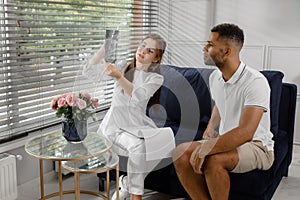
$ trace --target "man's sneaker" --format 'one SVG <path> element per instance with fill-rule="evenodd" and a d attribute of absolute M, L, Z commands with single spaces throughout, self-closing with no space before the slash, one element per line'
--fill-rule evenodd
<path fill-rule="evenodd" d="M 121 200 L 125 200 L 127 196 L 128 197 L 129 197 L 129 193 L 126 182 L 127 177 L 123 175 L 122 174 L 119 178 L 119 199 Z M 113 200 L 117 200 L 117 193 L 115 190 L 114 194 L 113 194 L 111 199 Z"/>

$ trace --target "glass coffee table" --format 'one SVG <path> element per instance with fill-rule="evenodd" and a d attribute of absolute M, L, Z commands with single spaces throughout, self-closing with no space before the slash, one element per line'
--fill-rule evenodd
<path fill-rule="evenodd" d="M 51 198 L 57 196 L 62 200 L 64 194 L 68 194 L 75 193 L 75 199 L 80 200 L 80 193 L 98 196 L 105 199 L 109 199 L 110 182 L 109 175 L 109 170 L 116 169 L 116 188 L 118 192 L 119 157 L 115 153 L 111 151 L 112 143 L 104 136 L 100 134 L 92 132 L 88 134 L 84 141 L 80 143 L 71 143 L 67 142 L 60 132 L 40 136 L 28 141 L 25 146 L 25 150 L 27 153 L 35 158 L 39 159 L 40 171 L 40 186 L 41 198 L 42 200 Z M 79 177 L 81 173 L 87 174 L 94 173 L 101 173 L 106 171 L 107 181 L 107 192 L 106 196 L 92 191 L 80 190 L 80 179 Z M 58 162 L 58 175 L 59 191 L 51 194 L 45 195 L 44 190 L 43 160 L 52 160 Z M 74 173 L 75 185 L 75 189 L 73 190 L 63 191 L 62 185 L 62 168 Z"/>

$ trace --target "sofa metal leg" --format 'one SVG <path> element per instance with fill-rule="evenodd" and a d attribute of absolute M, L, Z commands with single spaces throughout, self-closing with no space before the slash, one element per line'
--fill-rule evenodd
<path fill-rule="evenodd" d="M 99 177 L 99 191 L 102 191 L 103 192 L 105 188 L 103 187 L 105 187 L 104 180 L 102 177 Z"/>

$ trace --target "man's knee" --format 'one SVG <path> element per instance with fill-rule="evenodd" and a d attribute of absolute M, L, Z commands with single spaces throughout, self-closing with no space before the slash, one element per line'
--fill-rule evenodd
<path fill-rule="evenodd" d="M 225 157 L 219 154 L 215 154 L 213 155 L 207 156 L 205 162 L 205 166 L 209 167 L 208 168 L 220 166 L 222 165 L 224 158 Z"/>
<path fill-rule="evenodd" d="M 188 143 L 183 143 L 179 145 L 173 150 L 172 155 L 173 161 L 176 168 L 178 168 L 182 166 L 186 166 L 189 165 L 189 162 L 191 154 L 193 150 L 193 144 L 190 142 L 186 142 Z"/>
<path fill-rule="evenodd" d="M 187 155 L 188 157 L 186 149 L 187 144 L 185 143 L 183 143 L 179 145 L 173 150 L 172 154 L 173 162 L 176 163 L 183 161 L 188 158 L 187 157 Z"/>
<path fill-rule="evenodd" d="M 189 165 L 190 161 L 190 158 L 192 153 L 199 144 L 200 146 L 200 143 L 196 142 L 185 142 L 187 143 L 183 143 L 177 146 L 172 153 L 173 160 L 174 164 L 177 168 L 182 165 L 185 166 Z"/>
<path fill-rule="evenodd" d="M 204 171 L 208 172 L 209 171 L 225 170 L 224 169 L 228 171 L 232 170 L 237 163 L 238 161 L 238 155 L 235 155 L 235 152 L 230 152 L 232 153 L 225 153 L 215 154 L 207 157 L 205 161 L 204 170 Z"/>

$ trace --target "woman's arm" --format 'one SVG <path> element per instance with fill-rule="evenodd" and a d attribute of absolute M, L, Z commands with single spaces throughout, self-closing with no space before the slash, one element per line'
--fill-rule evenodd
<path fill-rule="evenodd" d="M 141 85 L 135 85 L 124 77 L 122 73 L 114 66 L 110 64 L 107 64 L 105 69 L 106 74 L 112 77 L 117 81 L 118 81 L 119 86 L 123 89 L 125 94 L 129 95 L 131 97 L 131 101 L 133 104 L 137 104 L 140 102 L 150 98 L 161 86 L 163 82 L 163 76 L 157 74 L 149 76 Z"/>
<path fill-rule="evenodd" d="M 93 65 L 98 64 L 101 60 L 102 59 L 105 57 L 105 49 L 103 44 L 102 46 L 92 58 L 88 61 L 87 66 L 88 67 L 92 66 Z"/>
<path fill-rule="evenodd" d="M 115 79 L 123 90 L 124 90 L 124 92 L 130 96 L 132 96 L 133 86 L 133 84 L 125 78 L 121 72 L 114 66 L 110 64 L 107 64 L 105 67 L 105 73 L 110 76 L 114 78 L 116 78 Z"/>

